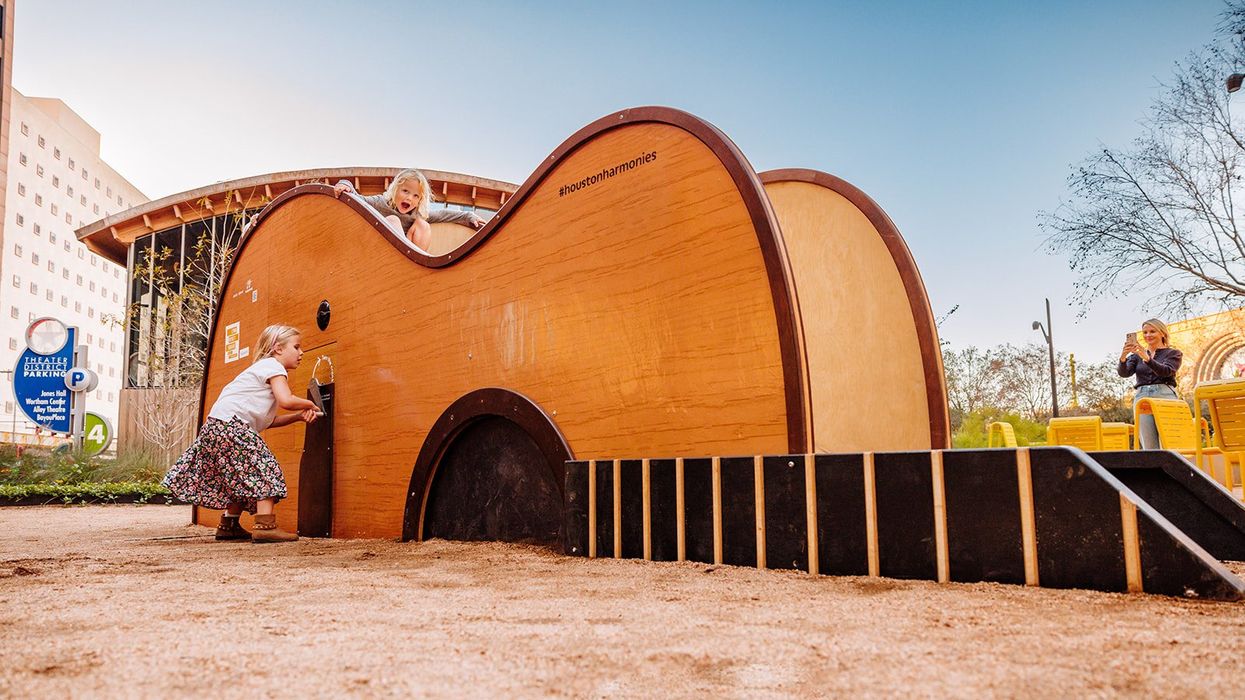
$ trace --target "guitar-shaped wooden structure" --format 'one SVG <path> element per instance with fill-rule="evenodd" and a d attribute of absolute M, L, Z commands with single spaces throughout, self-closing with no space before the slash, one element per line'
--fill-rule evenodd
<path fill-rule="evenodd" d="M 481 231 L 458 228 L 463 243 L 419 251 L 351 193 L 335 197 L 331 186 L 305 184 L 281 195 L 262 212 L 243 241 L 227 279 L 210 343 L 202 410 L 251 361 L 239 352 L 269 323 L 293 324 L 303 330 L 304 365 L 291 374 L 291 387 L 306 385 L 314 358 L 327 357 L 335 369 L 331 447 L 330 489 L 331 499 L 298 499 L 304 430 L 276 430 L 264 435 L 284 468 L 292 502 L 276 509 L 283 528 L 297 528 L 301 517 L 330 524 L 332 536 L 558 541 L 567 531 L 567 461 L 627 457 L 935 450 L 949 447 L 948 409 L 936 329 L 917 266 L 891 220 L 867 195 L 836 177 L 808 169 L 756 173 L 732 142 L 712 125 L 681 111 L 647 106 L 611 114 L 579 130 L 550 155 Z"/>

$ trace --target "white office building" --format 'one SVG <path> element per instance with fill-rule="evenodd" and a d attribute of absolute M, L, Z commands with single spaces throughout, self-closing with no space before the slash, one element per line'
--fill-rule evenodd
<path fill-rule="evenodd" d="M 125 268 L 89 251 L 73 234 L 76 228 L 148 201 L 147 197 L 100 158 L 100 134 L 58 98 L 26 97 L 14 89 L 11 94 L 7 170 L 0 269 L 0 368 L 11 369 L 25 346 L 24 332 L 31 319 L 49 315 L 80 329 L 80 344 L 89 345 L 89 365 L 100 377 L 98 388 L 89 394 L 86 408 L 109 417 L 116 425 L 125 356 L 124 320 L 128 281 Z M 33 428 L 17 410 L 10 382 L 6 382 L 1 431 L 32 432 Z"/>

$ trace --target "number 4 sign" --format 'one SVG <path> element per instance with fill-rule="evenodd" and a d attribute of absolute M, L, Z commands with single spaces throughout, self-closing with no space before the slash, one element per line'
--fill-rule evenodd
<path fill-rule="evenodd" d="M 85 418 L 83 446 L 83 452 L 89 456 L 98 455 L 108 448 L 114 437 L 113 427 L 107 418 L 97 413 L 88 411 Z"/>

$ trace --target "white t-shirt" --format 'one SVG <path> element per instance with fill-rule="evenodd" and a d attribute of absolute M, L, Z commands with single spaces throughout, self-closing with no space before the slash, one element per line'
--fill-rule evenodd
<path fill-rule="evenodd" d="M 207 417 L 229 422 L 235 416 L 247 423 L 257 434 L 270 426 L 277 414 L 277 402 L 268 380 L 276 375 L 289 377 L 287 370 L 276 358 L 267 357 L 253 364 L 225 386 Z"/>

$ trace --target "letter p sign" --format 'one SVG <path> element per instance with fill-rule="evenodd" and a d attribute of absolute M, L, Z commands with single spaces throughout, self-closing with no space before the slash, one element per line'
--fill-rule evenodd
<path fill-rule="evenodd" d="M 93 370 L 83 367 L 73 367 L 65 374 L 65 386 L 72 391 L 77 392 L 88 392 L 94 390 L 98 384 L 98 376 Z"/>

